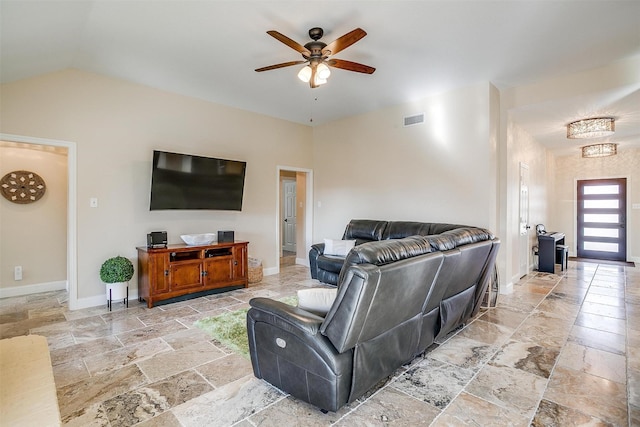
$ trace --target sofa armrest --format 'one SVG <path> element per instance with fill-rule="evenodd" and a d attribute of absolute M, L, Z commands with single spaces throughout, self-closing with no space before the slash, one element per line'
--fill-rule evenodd
<path fill-rule="evenodd" d="M 324 243 L 318 243 L 311 246 L 309 253 L 309 262 L 311 277 L 313 279 L 318 279 L 318 257 L 324 253 L 324 247 L 325 247 Z"/>
<path fill-rule="evenodd" d="M 297 331 L 296 335 L 301 334 L 314 335 L 318 334 L 320 326 L 324 320 L 324 318 L 302 309 L 285 303 L 267 298 L 259 298 L 252 298 L 249 302 L 252 308 L 263 313 L 252 313 L 256 319 L 261 319 L 267 316 L 271 323 L 277 324 L 278 326 L 291 332 L 294 328 Z"/>

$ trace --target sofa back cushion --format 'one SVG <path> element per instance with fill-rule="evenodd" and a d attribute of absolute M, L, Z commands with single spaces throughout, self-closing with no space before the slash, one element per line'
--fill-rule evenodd
<path fill-rule="evenodd" d="M 432 224 L 430 223 L 403 221 L 392 221 L 388 223 L 383 235 L 383 239 L 398 239 L 415 235 L 421 235 L 423 236 L 432 234 L 430 231 Z"/>
<path fill-rule="evenodd" d="M 495 236 L 488 230 L 482 228 L 472 227 L 461 227 L 442 232 L 443 233 L 428 236 L 427 239 L 435 251 L 445 251 L 453 249 L 457 247 L 473 243 L 494 239 Z"/>
<path fill-rule="evenodd" d="M 429 241 L 421 236 L 411 236 L 403 239 L 397 239 L 368 242 L 354 247 L 347 255 L 339 276 L 338 283 L 340 287 L 345 273 L 349 266 L 361 264 L 371 264 L 379 266 L 421 255 L 435 251 Z"/>
<path fill-rule="evenodd" d="M 354 219 L 349 222 L 342 237 L 345 240 L 355 239 L 358 245 L 364 242 L 381 240 L 385 229 L 388 223 L 387 221 L 377 220 Z"/>

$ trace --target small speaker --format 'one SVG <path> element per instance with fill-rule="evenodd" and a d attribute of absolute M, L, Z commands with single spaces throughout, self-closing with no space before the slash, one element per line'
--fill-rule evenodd
<path fill-rule="evenodd" d="M 234 242 L 234 231 L 218 231 L 218 237 L 217 239 L 218 243 L 229 242 Z"/>
<path fill-rule="evenodd" d="M 152 248 L 167 248 L 167 231 L 160 231 L 158 232 L 152 232 L 147 235 L 147 247 Z"/>

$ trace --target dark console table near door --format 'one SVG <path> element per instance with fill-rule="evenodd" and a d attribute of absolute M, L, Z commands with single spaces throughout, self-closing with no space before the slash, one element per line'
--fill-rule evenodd
<path fill-rule="evenodd" d="M 247 248 L 248 242 L 240 241 L 199 246 L 171 245 L 164 248 L 158 248 L 138 247 L 138 290 L 139 300 L 145 300 L 149 308 L 159 301 L 190 295 L 248 286 L 248 263 Z"/>
<path fill-rule="evenodd" d="M 538 235 L 538 271 L 543 272 L 554 273 L 557 256 L 556 245 L 564 245 L 565 234 L 560 232 L 548 232 Z"/>

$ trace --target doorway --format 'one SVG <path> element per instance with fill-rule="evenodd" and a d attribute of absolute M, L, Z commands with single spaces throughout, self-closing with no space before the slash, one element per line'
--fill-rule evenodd
<path fill-rule="evenodd" d="M 306 169 L 278 166 L 278 203 L 277 240 L 279 259 L 278 268 L 296 264 L 308 265 L 307 253 L 311 245 L 312 230 L 312 208 L 312 172 Z"/>
<path fill-rule="evenodd" d="M 626 243 L 627 239 L 626 226 L 626 178 L 616 178 L 612 179 L 582 180 L 577 181 L 577 257 L 584 258 L 618 261 L 626 261 Z"/>
<path fill-rule="evenodd" d="M 85 307 L 79 307 L 77 288 L 77 166 L 76 162 L 77 156 L 77 148 L 74 142 L 6 134 L 0 134 L 0 140 L 15 143 L 19 143 L 42 146 L 60 147 L 67 150 L 67 274 L 68 306 L 70 310 L 74 310 Z"/>

